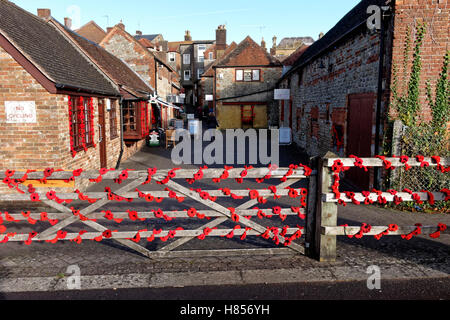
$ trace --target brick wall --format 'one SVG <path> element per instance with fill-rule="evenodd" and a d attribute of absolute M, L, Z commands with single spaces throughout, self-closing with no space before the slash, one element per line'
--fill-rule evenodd
<path fill-rule="evenodd" d="M 398 68 L 399 75 L 403 75 L 403 57 L 407 28 L 411 29 L 412 41 L 414 41 L 417 23 L 425 22 L 427 26 L 427 31 L 423 42 L 422 59 L 422 73 L 420 87 L 421 93 L 420 98 L 423 109 L 421 113 L 424 117 L 425 121 L 431 121 L 430 109 L 426 101 L 425 81 L 431 79 L 434 96 L 436 81 L 442 69 L 443 60 L 446 50 L 450 50 L 450 0 L 425 0 L 421 1 L 411 0 L 397 0 L 395 3 L 395 25 L 394 36 L 392 44 L 393 56 L 393 62 Z M 407 69 L 408 73 L 410 72 L 412 57 L 412 50 Z M 395 117 L 395 110 L 390 110 L 391 115 Z M 414 48 L 414 42 L 410 46 Z M 404 93 L 404 87 L 400 90 Z"/>
<path fill-rule="evenodd" d="M 101 43 L 102 47 L 117 57 L 123 60 L 149 84 L 154 88 L 156 87 L 155 66 L 155 58 L 148 52 L 149 51 L 137 42 L 131 39 L 129 35 L 119 28 L 115 28 L 116 32 L 110 35 Z"/>
<path fill-rule="evenodd" d="M 376 93 L 378 86 L 378 69 L 379 39 L 378 35 L 369 33 L 366 29 L 362 28 L 339 44 L 332 50 L 328 51 L 305 66 L 301 71 L 293 73 L 289 78 L 284 80 L 281 87 L 290 88 L 293 114 L 292 119 L 293 139 L 296 144 L 303 148 L 312 156 L 323 155 L 328 151 L 332 151 L 343 156 L 345 152 L 344 148 L 339 148 L 333 139 L 332 132 L 333 124 L 342 126 L 344 130 L 344 137 L 347 124 L 347 100 L 349 95 L 357 93 Z M 284 121 L 280 121 L 280 125 L 289 126 L 289 101 L 284 101 Z M 376 105 L 374 100 L 373 111 L 373 131 L 375 134 Z M 280 109 L 282 102 L 277 102 Z"/>
<path fill-rule="evenodd" d="M 81 168 L 88 170 L 100 168 L 99 134 L 98 121 L 98 99 L 94 98 L 94 140 L 97 144 L 97 148 L 89 148 L 87 152 L 81 151 L 73 158 L 70 151 L 68 102 L 68 95 L 57 95 L 48 93 L 41 85 L 6 52 L 0 47 L 0 170 L 12 169 L 17 170 L 35 169 L 40 170 L 50 167 L 71 170 Z M 37 122 L 33 124 L 6 124 L 5 101 L 35 101 Z M 108 163 L 108 167 L 115 167 L 120 152 L 120 138 L 110 140 L 110 122 L 109 111 L 105 115 Z M 4 192 L 6 188 L 0 184 L 0 191 Z M 119 107 L 115 118 L 120 119 Z"/>

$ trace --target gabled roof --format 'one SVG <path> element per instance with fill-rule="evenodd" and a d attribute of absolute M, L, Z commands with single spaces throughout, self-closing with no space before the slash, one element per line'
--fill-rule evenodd
<path fill-rule="evenodd" d="M 148 35 L 137 35 L 134 37 L 138 40 L 145 39 L 151 42 L 156 38 L 161 35 L 162 36 L 161 34 L 152 34 Z"/>
<path fill-rule="evenodd" d="M 350 33 L 365 24 L 369 16 L 367 13 L 368 6 L 373 5 L 377 5 L 381 6 L 385 5 L 386 0 L 363 0 L 350 11 L 330 30 L 321 38 L 309 47 L 294 64 L 292 69 L 282 77 L 281 81 L 299 68 L 303 66 L 316 57 L 322 54 Z"/>
<path fill-rule="evenodd" d="M 202 76 L 203 77 L 214 77 L 214 71 L 213 67 L 217 65 L 223 59 L 237 47 L 237 44 L 233 41 L 227 48 L 224 52 L 224 54 L 222 58 L 220 59 L 218 59 L 210 64 L 207 68 Z"/>
<path fill-rule="evenodd" d="M 314 39 L 311 37 L 288 37 L 282 39 L 277 47 L 277 48 L 281 49 L 285 48 L 287 49 L 291 48 L 295 48 L 299 43 L 310 44 L 314 43 Z"/>
<path fill-rule="evenodd" d="M 88 39 L 96 43 L 100 43 L 102 39 L 106 36 L 106 31 L 93 21 L 90 21 L 75 31 L 79 34 L 87 39 Z"/>
<path fill-rule="evenodd" d="M 30 62 L 33 67 L 38 69 L 41 74 L 57 89 L 73 90 L 115 96 L 119 94 L 117 88 L 101 73 L 89 62 L 88 58 L 81 54 L 57 29 L 57 28 L 50 23 L 24 10 L 8 1 L 0 0 L 0 38 L 2 36 L 22 55 Z"/>
<path fill-rule="evenodd" d="M 270 55 L 265 48 L 263 48 L 258 44 L 248 35 L 233 51 L 228 54 L 222 59 L 212 68 L 221 67 L 227 67 L 250 66 L 259 66 L 278 67 L 282 66 L 280 62 L 275 58 Z"/>
<path fill-rule="evenodd" d="M 152 42 L 147 39 L 143 38 L 138 40 L 140 41 L 139 42 L 144 46 L 147 48 L 154 48 L 155 46 Z"/>
<path fill-rule="evenodd" d="M 72 39 L 77 46 L 115 83 L 129 92 L 131 91 L 135 96 L 145 98 L 154 91 L 130 68 L 127 64 L 104 49 L 97 44 L 84 38 L 76 33 L 65 27 L 57 21 L 52 19 L 51 22 L 63 32 L 67 36 Z"/>

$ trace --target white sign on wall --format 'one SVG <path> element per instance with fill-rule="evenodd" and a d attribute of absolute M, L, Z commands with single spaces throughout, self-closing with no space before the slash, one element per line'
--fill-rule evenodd
<path fill-rule="evenodd" d="M 212 95 L 206 95 L 205 97 L 205 101 L 213 101 L 214 100 L 214 96 Z"/>
<path fill-rule="evenodd" d="M 36 123 L 36 108 L 35 101 L 5 101 L 6 123 Z"/>
<path fill-rule="evenodd" d="M 274 95 L 274 99 L 277 100 L 290 100 L 290 89 L 275 89 Z"/>

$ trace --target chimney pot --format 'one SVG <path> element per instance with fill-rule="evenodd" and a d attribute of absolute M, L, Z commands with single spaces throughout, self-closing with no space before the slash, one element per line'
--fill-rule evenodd
<path fill-rule="evenodd" d="M 42 18 L 43 19 L 49 19 L 51 16 L 51 10 L 49 9 L 37 9 L 37 13 L 38 17 Z"/>
<path fill-rule="evenodd" d="M 66 28 L 71 29 L 72 29 L 72 19 L 67 17 L 65 18 L 64 19 L 64 24 Z"/>

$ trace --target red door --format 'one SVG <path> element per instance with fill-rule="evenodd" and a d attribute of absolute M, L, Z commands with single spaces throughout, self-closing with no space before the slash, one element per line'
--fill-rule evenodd
<path fill-rule="evenodd" d="M 106 140 L 106 136 L 105 115 L 105 104 L 103 99 L 99 99 L 98 101 L 99 117 L 98 122 L 99 120 L 99 132 L 100 160 L 100 164 L 101 168 L 106 168 L 107 166 L 107 159 Z"/>
<path fill-rule="evenodd" d="M 347 143 L 346 152 L 347 156 L 354 155 L 362 158 L 367 157 L 371 157 L 373 118 L 373 114 L 375 102 L 375 94 L 356 94 L 348 97 L 347 133 Z M 365 190 L 369 190 L 370 180 L 370 174 L 359 168 L 351 168 L 345 175 L 346 179 L 356 187 Z"/>

